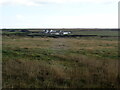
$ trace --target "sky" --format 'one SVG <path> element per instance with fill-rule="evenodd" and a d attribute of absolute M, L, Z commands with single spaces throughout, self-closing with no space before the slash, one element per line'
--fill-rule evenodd
<path fill-rule="evenodd" d="M 120 0 L 0 0 L 0 28 L 118 28 L 118 1 Z"/>

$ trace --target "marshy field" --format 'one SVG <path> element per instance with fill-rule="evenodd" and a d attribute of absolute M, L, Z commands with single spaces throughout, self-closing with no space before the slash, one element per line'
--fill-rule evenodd
<path fill-rule="evenodd" d="M 3 88 L 115 88 L 119 87 L 119 80 L 120 82 L 118 71 L 118 37 L 112 37 L 113 33 L 109 33 L 111 37 L 65 37 L 67 38 L 61 37 L 57 38 L 49 37 L 33 37 L 25 36 L 9 35 L 4 35 L 2 38 L 2 58 L 3 56 L 2 63 L 2 72 L 3 78 L 2 82 Z M 115 35 L 116 31 L 114 34 Z"/>

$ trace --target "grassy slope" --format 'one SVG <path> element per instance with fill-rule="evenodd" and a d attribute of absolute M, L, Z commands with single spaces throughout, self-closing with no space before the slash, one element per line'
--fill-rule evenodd
<path fill-rule="evenodd" d="M 94 31 L 79 31 L 73 32 L 73 36 L 74 34 L 81 35 L 97 35 L 100 36 L 98 35 L 105 36 L 118 36 L 118 31 L 96 31 L 92 30 Z"/>
<path fill-rule="evenodd" d="M 51 38 L 44 38 L 16 37 L 3 37 L 3 87 L 12 88 L 18 87 L 27 88 L 34 87 L 32 88 L 51 87 L 62 87 L 66 88 L 75 87 L 94 87 L 92 88 L 99 87 L 117 87 L 117 82 L 118 76 L 117 69 L 118 65 L 117 60 L 117 53 L 118 47 L 117 40 L 112 39 L 90 38 L 57 38 L 59 39 Z"/>

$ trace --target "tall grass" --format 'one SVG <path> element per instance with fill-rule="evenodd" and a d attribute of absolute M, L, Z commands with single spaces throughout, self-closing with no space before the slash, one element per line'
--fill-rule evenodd
<path fill-rule="evenodd" d="M 118 78 L 119 78 L 118 74 L 118 70 L 117 49 L 117 40 L 111 40 L 113 41 L 100 39 L 91 38 L 91 42 L 89 39 L 73 38 L 57 38 L 59 39 L 51 38 L 37 38 L 21 37 L 23 38 L 15 37 L 3 37 L 3 88 L 78 88 L 76 87 L 83 88 L 101 88 L 118 87 Z"/>

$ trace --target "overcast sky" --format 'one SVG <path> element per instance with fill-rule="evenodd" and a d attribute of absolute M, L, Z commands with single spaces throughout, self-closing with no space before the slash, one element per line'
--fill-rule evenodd
<path fill-rule="evenodd" d="M 120 0 L 0 0 L 0 28 L 118 28 L 118 1 Z"/>

